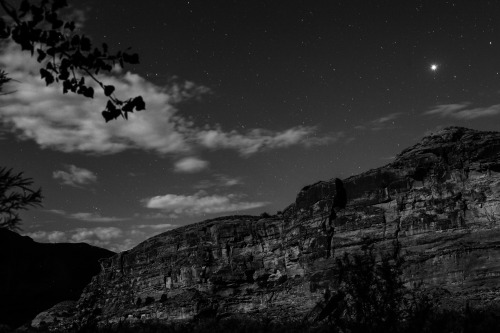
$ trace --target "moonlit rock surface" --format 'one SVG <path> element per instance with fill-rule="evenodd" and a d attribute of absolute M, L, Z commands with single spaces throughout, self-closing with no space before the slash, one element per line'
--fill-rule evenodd
<path fill-rule="evenodd" d="M 500 133 L 451 127 L 425 137 L 422 141 L 400 153 L 392 163 L 343 180 L 347 196 L 347 207 L 337 212 L 335 219 L 329 221 L 330 209 L 336 192 L 335 181 L 319 182 L 301 189 L 295 202 L 278 215 L 267 218 L 247 216 L 228 216 L 182 227 L 151 238 L 132 249 L 102 261 L 102 270 L 85 289 L 77 305 L 79 322 L 96 319 L 101 322 L 148 319 L 178 320 L 214 316 L 250 315 L 283 318 L 304 317 L 324 298 L 325 290 L 334 286 L 334 259 L 348 252 L 357 251 L 364 237 L 374 237 L 378 249 L 388 248 L 396 237 L 402 243 L 407 262 L 405 273 L 408 282 L 423 282 L 426 287 L 445 289 L 443 302 L 462 306 L 467 298 L 475 305 L 487 305 L 500 300 Z"/>

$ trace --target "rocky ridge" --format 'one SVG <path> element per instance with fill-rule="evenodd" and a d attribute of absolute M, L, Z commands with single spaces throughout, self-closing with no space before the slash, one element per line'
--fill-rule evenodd
<path fill-rule="evenodd" d="M 397 238 L 402 244 L 407 261 L 405 276 L 408 282 L 421 281 L 427 286 L 445 288 L 451 301 L 461 305 L 466 299 L 475 304 L 486 305 L 500 300 L 500 133 L 451 127 L 424 137 L 422 141 L 400 153 L 392 163 L 343 180 L 348 205 L 331 216 L 331 209 L 339 195 L 339 187 L 334 180 L 315 183 L 302 189 L 293 203 L 278 215 L 269 217 L 241 216 L 228 216 L 182 227 L 151 238 L 132 249 L 101 261 L 101 271 L 85 289 L 77 304 L 78 320 L 107 322 L 159 319 L 168 321 L 214 316 L 250 315 L 282 318 L 306 316 L 324 296 L 325 290 L 334 286 L 334 259 L 346 252 L 357 251 L 366 238 L 373 239 L 379 248 L 384 248 Z"/>

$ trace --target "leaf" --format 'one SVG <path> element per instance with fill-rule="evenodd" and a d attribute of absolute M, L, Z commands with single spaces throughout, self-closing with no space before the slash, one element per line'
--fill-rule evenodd
<path fill-rule="evenodd" d="M 121 110 L 117 109 L 115 105 L 114 105 L 112 101 L 108 100 L 106 108 L 107 109 L 102 112 L 102 115 L 106 121 L 106 122 L 110 122 L 109 121 L 117 118 L 122 114 Z"/>
<path fill-rule="evenodd" d="M 47 86 L 54 82 L 54 78 L 52 74 L 50 72 L 43 68 L 40 69 L 41 78 L 46 80 L 45 81 Z"/>
<path fill-rule="evenodd" d="M 4 39 L 8 38 L 10 34 L 10 30 L 6 23 L 4 19 L 0 17 L 0 39 Z"/>
<path fill-rule="evenodd" d="M 54 20 L 52 24 L 52 29 L 58 29 L 63 26 L 64 22 L 62 20 L 56 19 L 58 20 Z"/>
<path fill-rule="evenodd" d="M 46 57 L 46 53 L 41 49 L 37 49 L 38 55 L 37 60 L 38 62 L 42 62 L 45 58 Z"/>
<path fill-rule="evenodd" d="M 78 46 L 80 43 L 80 37 L 79 35 L 75 35 L 71 40 L 71 44 L 74 46 Z"/>
<path fill-rule="evenodd" d="M 139 62 L 139 57 L 137 53 L 131 54 L 123 53 L 123 61 L 130 64 L 138 64 Z"/>
<path fill-rule="evenodd" d="M 75 27 L 75 22 L 66 22 L 64 26 L 64 28 L 70 30 L 71 32 L 74 31 Z"/>
<path fill-rule="evenodd" d="M 138 111 L 146 110 L 145 109 L 146 106 L 144 101 L 142 97 L 143 96 L 138 96 L 133 99 L 133 103 L 134 102 L 137 112 Z"/>
<path fill-rule="evenodd" d="M 134 106 L 134 105 L 133 101 L 129 100 L 129 102 L 128 100 L 122 108 L 122 111 L 127 112 L 133 112 Z"/>
<path fill-rule="evenodd" d="M 102 111 L 102 115 L 106 122 L 106 123 L 114 119 L 116 119 L 112 116 L 111 112 L 107 111 Z"/>
<path fill-rule="evenodd" d="M 66 80 L 68 79 L 70 74 L 68 70 L 64 69 L 61 69 L 58 78 L 65 81 Z"/>
<path fill-rule="evenodd" d="M 80 47 L 82 51 L 90 51 L 91 47 L 91 43 L 89 38 L 83 36 L 81 39 L 80 43 Z"/>
<path fill-rule="evenodd" d="M 115 90 L 115 87 L 111 85 L 106 85 L 105 84 L 104 89 L 105 96 L 109 97 Z"/>
<path fill-rule="evenodd" d="M 20 5 L 19 10 L 20 16 L 21 18 L 26 15 L 26 14 L 30 9 L 30 5 L 29 1 L 25 0 L 23 0 Z"/>
<path fill-rule="evenodd" d="M 53 0 L 52 9 L 52 11 L 56 11 L 60 9 L 68 6 L 67 1 L 65 0 Z"/>
<path fill-rule="evenodd" d="M 109 100 L 108 101 L 106 107 L 107 110 L 112 111 L 116 111 L 117 109 L 113 103 Z"/>
<path fill-rule="evenodd" d="M 56 53 L 56 48 L 54 47 L 52 47 L 48 49 L 47 48 L 46 53 L 49 55 L 53 57 L 54 57 Z"/>
<path fill-rule="evenodd" d="M 94 97 L 94 89 L 91 87 L 87 87 L 83 92 L 83 94 L 85 97 L 92 98 Z"/>

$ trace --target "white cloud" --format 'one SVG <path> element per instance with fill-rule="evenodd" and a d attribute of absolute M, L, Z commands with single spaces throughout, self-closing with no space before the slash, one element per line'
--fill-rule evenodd
<path fill-rule="evenodd" d="M 186 157 L 176 162 L 174 171 L 176 172 L 187 173 L 195 173 L 204 170 L 208 167 L 209 163 L 196 157 Z"/>
<path fill-rule="evenodd" d="M 433 115 L 440 116 L 442 119 L 447 117 L 462 120 L 471 120 L 483 117 L 489 117 L 496 116 L 500 115 L 500 104 L 493 105 L 485 107 L 470 108 L 471 102 L 462 102 L 464 103 L 438 105 L 422 114 L 427 115 Z"/>
<path fill-rule="evenodd" d="M 401 117 L 402 113 L 400 112 L 394 112 L 396 113 L 391 113 L 378 118 L 372 120 L 363 124 L 355 126 L 354 128 L 360 130 L 367 130 L 378 131 L 388 129 L 392 129 L 395 124 L 395 120 Z"/>
<path fill-rule="evenodd" d="M 216 174 L 215 176 L 214 174 L 214 180 L 203 180 L 196 184 L 194 186 L 195 189 L 206 189 L 214 187 L 230 187 L 239 185 L 243 184 L 242 180 L 240 178 L 236 177 L 231 177 L 224 175 L 220 174 Z"/>
<path fill-rule="evenodd" d="M 99 227 L 95 228 L 79 228 L 75 229 L 74 233 L 72 234 L 71 239 L 76 242 L 88 241 L 96 238 L 102 241 L 108 241 L 112 239 L 121 237 L 123 232 L 120 228 L 114 227 Z"/>
<path fill-rule="evenodd" d="M 265 206 L 269 203 L 266 202 L 254 202 L 240 201 L 242 196 L 234 194 L 220 195 L 208 195 L 205 191 L 200 191 L 192 195 L 185 195 L 167 194 L 146 199 L 144 200 L 146 208 L 159 209 L 177 214 L 197 215 L 232 212 L 246 210 Z"/>
<path fill-rule="evenodd" d="M 168 87 L 159 87 L 130 72 L 120 76 L 101 75 L 102 80 L 107 84 L 115 85 L 118 94 L 126 94 L 125 98 L 141 95 L 147 103 L 147 111 L 132 114 L 129 121 L 120 120 L 106 123 L 100 114 L 106 103 L 106 98 L 95 84 L 89 79 L 85 80 L 97 91 L 94 100 L 70 93 L 64 95 L 60 86 L 56 84 L 47 87 L 39 77 L 39 65 L 25 52 L 21 53 L 18 48 L 9 45 L 0 56 L 0 64 L 15 81 L 9 84 L 14 93 L 3 96 L 4 103 L 0 109 L 0 120 L 21 133 L 23 139 L 32 139 L 42 147 L 68 152 L 78 151 L 82 152 L 108 154 L 134 148 L 155 151 L 161 154 L 184 152 L 191 150 L 185 137 L 178 129 L 190 125 L 176 115 L 177 111 L 173 105 L 187 98 L 193 98 L 205 90 L 190 83 L 174 84 Z"/>
<path fill-rule="evenodd" d="M 63 95 L 61 87 L 56 84 L 48 86 L 39 78 L 39 64 L 25 52 L 10 44 L 5 47 L 0 55 L 0 66 L 5 69 L 14 80 L 5 87 L 14 93 L 2 97 L 4 102 L 0 109 L 0 122 L 20 135 L 22 139 L 33 140 L 43 148 L 49 148 L 65 152 L 82 152 L 94 154 L 111 154 L 130 149 L 138 149 L 152 151 L 161 154 L 186 154 L 200 147 L 215 149 L 234 149 L 244 157 L 261 151 L 299 145 L 307 147 L 332 143 L 339 139 L 339 134 L 319 136 L 316 128 L 299 126 L 281 131 L 254 129 L 244 133 L 235 131 L 225 132 L 220 127 L 207 124 L 196 124 L 187 120 L 178 112 L 176 105 L 182 101 L 199 98 L 211 91 L 207 88 L 190 82 L 175 82 L 166 87 L 160 87 L 135 74 L 129 72 L 110 75 L 101 74 L 100 79 L 108 85 L 114 85 L 119 96 L 123 98 L 143 96 L 148 110 L 131 114 L 129 122 L 121 119 L 106 123 L 100 114 L 107 100 L 96 83 L 86 77 L 86 82 L 96 90 L 94 100 L 70 93 Z"/>
<path fill-rule="evenodd" d="M 387 123 L 392 121 L 400 117 L 403 114 L 400 112 L 395 112 L 397 113 L 393 113 L 383 116 L 372 121 L 372 123 L 381 124 Z"/>
<path fill-rule="evenodd" d="M 332 143 L 338 140 L 341 134 L 337 134 L 337 136 L 322 136 L 324 137 L 315 136 L 317 129 L 314 127 L 297 126 L 280 132 L 275 132 L 262 129 L 254 129 L 249 131 L 244 135 L 236 131 L 225 132 L 220 128 L 200 130 L 196 135 L 199 142 L 202 146 L 213 149 L 219 149 L 221 148 L 237 150 L 242 156 L 248 156 L 258 152 L 272 149 L 289 147 L 293 145 L 302 145 L 307 147 Z"/>
<path fill-rule="evenodd" d="M 77 243 L 84 242 L 96 246 L 109 249 L 116 252 L 120 252 L 132 248 L 140 242 L 157 234 L 177 226 L 170 224 L 158 224 L 156 225 L 145 225 L 131 226 L 127 229 L 115 227 L 77 228 L 65 231 L 56 230 L 50 231 L 38 231 L 24 234 L 39 242 L 58 243 L 62 242 Z"/>
<path fill-rule="evenodd" d="M 82 168 L 77 167 L 74 165 L 69 165 L 65 167 L 67 171 L 57 170 L 53 172 L 53 178 L 61 180 L 62 184 L 73 186 L 78 186 L 88 184 L 97 181 L 97 176 L 92 171 Z"/>
<path fill-rule="evenodd" d="M 137 224 L 136 228 L 143 229 L 145 228 L 157 230 L 175 228 L 173 227 L 177 227 L 177 225 L 166 223 L 168 224 L 152 224 L 144 225 L 146 224 L 138 225 Z"/>
<path fill-rule="evenodd" d="M 25 234 L 35 240 L 46 240 L 51 243 L 63 242 L 67 241 L 67 236 L 65 232 L 59 231 L 48 231 L 50 232 L 42 231 L 38 231 L 34 232 Z"/>
<path fill-rule="evenodd" d="M 58 231 L 54 231 L 50 233 L 49 233 L 47 237 L 47 238 L 49 241 L 50 242 L 61 242 L 66 241 L 66 235 L 64 232 Z"/>
<path fill-rule="evenodd" d="M 68 213 L 62 210 L 52 209 L 46 211 L 69 218 L 83 221 L 88 222 L 113 222 L 120 221 L 129 220 L 129 218 L 116 217 L 112 216 L 102 216 L 101 214 L 92 212 L 86 212 Z"/>
<path fill-rule="evenodd" d="M 74 213 L 69 215 L 69 217 L 80 220 L 84 221 L 93 222 L 111 222 L 127 220 L 127 218 L 101 216 L 101 215 L 97 213 L 79 212 L 78 213 Z"/>

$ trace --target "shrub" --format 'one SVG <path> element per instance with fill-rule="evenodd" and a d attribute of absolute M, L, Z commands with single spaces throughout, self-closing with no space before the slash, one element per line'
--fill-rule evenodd
<path fill-rule="evenodd" d="M 318 316 L 316 320 L 327 319 L 336 326 L 337 331 L 364 332 L 393 332 L 404 331 L 411 325 L 414 330 L 416 325 L 423 330 L 434 307 L 435 303 L 431 297 L 417 288 L 408 288 L 404 285 L 402 268 L 404 261 L 401 251 L 401 246 L 399 242 L 395 241 L 390 252 L 381 253 L 381 257 L 378 261 L 372 241 L 367 239 L 361 248 L 361 252 L 353 254 L 346 254 L 335 261 L 335 268 L 338 274 L 337 286 L 335 292 L 331 293 L 327 291 L 326 300 L 323 310 Z"/>

